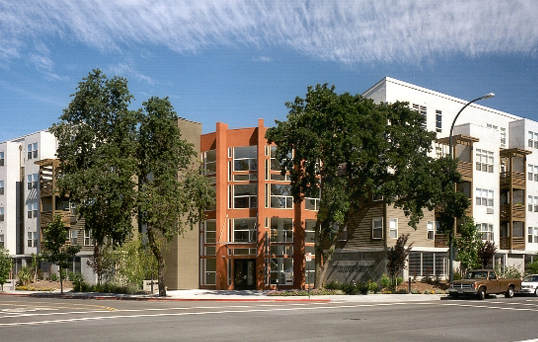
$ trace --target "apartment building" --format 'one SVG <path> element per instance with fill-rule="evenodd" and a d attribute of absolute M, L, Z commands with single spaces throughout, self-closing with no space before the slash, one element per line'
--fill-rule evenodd
<path fill-rule="evenodd" d="M 35 162 L 39 160 L 54 157 L 57 145 L 55 137 L 46 130 L 37 132 L 0 143 L 0 246 L 8 249 L 14 260 L 14 271 L 17 272 L 22 266 L 26 265 L 28 259 L 39 251 L 39 239 L 41 219 L 39 214 L 40 196 L 40 167 Z"/>
<path fill-rule="evenodd" d="M 526 119 L 475 103 L 465 109 L 455 123 L 453 134 L 454 155 L 460 160 L 458 167 L 463 179 L 457 188 L 467 194 L 472 204 L 467 214 L 473 217 L 481 232 L 483 239 L 495 242 L 498 249 L 495 261 L 503 267 L 511 266 L 523 271 L 526 263 L 535 260 L 538 247 L 538 122 Z M 424 115 L 426 128 L 437 133 L 438 139 L 432 154 L 437 157 L 449 153 L 448 149 L 450 128 L 455 116 L 468 101 L 387 77 L 366 91 L 363 95 L 377 102 L 392 103 L 396 101 L 407 101 L 411 107 Z M 412 276 L 444 276 L 448 273 L 446 236 L 437 233 L 435 218 L 430 216 L 422 220 L 418 230 L 411 233 L 409 242 L 414 242 L 407 273 Z M 374 248 L 378 249 L 390 247 L 399 234 L 407 231 L 407 221 L 385 207 L 380 220 L 372 219 L 371 241 L 358 246 L 348 243 L 341 246 L 340 253 L 347 255 Z M 381 227 L 383 243 L 378 247 L 373 240 L 375 226 Z M 362 228 L 356 228 L 364 233 L 369 222 L 362 222 Z M 354 263 L 348 258 L 343 263 Z M 475 97 L 482 94 L 469 94 Z M 359 264 L 361 260 L 357 259 L 355 264 Z M 338 257 L 334 263 L 338 266 Z"/>
<path fill-rule="evenodd" d="M 289 179 L 280 173 L 280 162 L 273 157 L 276 146 L 269 145 L 265 137 L 266 129 L 264 121 L 260 119 L 257 127 L 234 129 L 229 129 L 227 125 L 221 122 L 217 123 L 215 132 L 202 135 L 201 140 L 202 157 L 205 174 L 212 179 L 216 190 L 216 206 L 207 211 L 208 218 L 202 225 L 200 231 L 200 287 L 211 289 L 253 289 L 282 288 L 300 288 L 314 281 L 314 259 L 307 263 L 305 259 L 305 253 L 314 254 L 314 225 L 319 199 L 312 198 L 300 203 L 294 203 L 290 190 Z"/>

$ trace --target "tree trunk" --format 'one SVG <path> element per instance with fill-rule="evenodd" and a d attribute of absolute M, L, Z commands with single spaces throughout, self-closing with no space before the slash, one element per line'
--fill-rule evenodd
<path fill-rule="evenodd" d="M 63 285 L 62 270 L 60 266 L 59 268 L 59 274 L 60 284 L 61 292 L 62 296 L 64 294 L 63 291 Z"/>
<path fill-rule="evenodd" d="M 157 260 L 158 266 L 158 280 L 159 296 L 164 297 L 166 296 L 166 289 L 164 277 L 165 267 L 165 262 L 163 254 L 156 242 L 154 230 L 148 225 L 147 231 L 149 244 L 154 255 Z"/>

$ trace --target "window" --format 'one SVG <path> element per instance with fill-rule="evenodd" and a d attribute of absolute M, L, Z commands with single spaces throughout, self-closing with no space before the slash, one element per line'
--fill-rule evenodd
<path fill-rule="evenodd" d="M 4 189 L 4 180 L 0 180 L 0 195 L 4 195 L 5 190 Z"/>
<path fill-rule="evenodd" d="M 216 150 L 210 150 L 203 153 L 203 166 L 204 174 L 207 175 L 212 175 L 216 174 Z"/>
<path fill-rule="evenodd" d="M 476 170 L 479 171 L 493 173 L 494 157 L 494 152 L 478 149 L 476 151 Z"/>
<path fill-rule="evenodd" d="M 434 230 L 434 222 L 432 221 L 428 221 L 427 224 L 427 239 L 430 240 L 434 240 L 435 233 Z"/>
<path fill-rule="evenodd" d="M 436 131 L 438 132 L 442 132 L 442 111 L 440 110 L 436 110 Z"/>
<path fill-rule="evenodd" d="M 280 258 L 272 258 L 270 264 L 270 280 L 271 284 L 277 284 L 277 278 L 279 285 L 293 285 L 293 258 L 286 258 L 282 257 Z"/>
<path fill-rule="evenodd" d="M 482 240 L 487 241 L 493 241 L 493 224 L 485 223 L 477 224 L 477 227 L 479 231 L 482 235 Z"/>
<path fill-rule="evenodd" d="M 424 122 L 422 125 L 425 129 L 427 126 L 427 107 L 425 106 L 420 105 L 416 104 L 413 104 L 413 109 L 414 109 L 420 113 L 424 118 Z"/>
<path fill-rule="evenodd" d="M 69 230 L 69 240 L 71 245 L 77 245 L 78 243 L 78 238 L 77 240 L 78 232 L 79 231 L 72 229 L 74 230 Z"/>
<path fill-rule="evenodd" d="M 277 218 L 273 217 L 271 220 L 271 242 L 280 243 L 293 243 L 293 220 L 290 218 Z"/>
<path fill-rule="evenodd" d="M 231 220 L 233 225 L 233 242 L 242 242 L 251 243 L 256 242 L 257 238 L 257 218 L 240 218 Z"/>
<path fill-rule="evenodd" d="M 538 196 L 528 196 L 528 204 L 527 202 L 529 212 L 538 212 Z"/>
<path fill-rule="evenodd" d="M 538 132 L 528 131 L 528 147 L 533 148 L 538 148 Z"/>
<path fill-rule="evenodd" d="M 4 234 L 0 234 L 0 248 L 5 248 L 5 245 Z"/>
<path fill-rule="evenodd" d="M 36 173 L 34 174 L 29 174 L 27 177 L 27 189 L 29 190 L 33 189 L 37 189 L 38 179 L 38 174 Z"/>
<path fill-rule="evenodd" d="M 315 230 L 316 220 L 305 220 L 305 243 L 315 243 Z"/>
<path fill-rule="evenodd" d="M 500 127 L 500 144 L 502 148 L 505 148 L 506 146 L 506 128 L 504 127 Z"/>
<path fill-rule="evenodd" d="M 216 259 L 211 258 L 213 259 L 205 259 L 205 284 L 208 285 L 215 285 L 216 283 Z"/>
<path fill-rule="evenodd" d="M 84 230 L 84 246 L 92 246 L 94 245 L 91 232 L 90 230 Z"/>
<path fill-rule="evenodd" d="M 372 221 L 372 239 L 382 239 L 383 235 L 383 219 L 381 218 L 373 218 Z"/>
<path fill-rule="evenodd" d="M 538 243 L 538 227 L 528 227 L 528 243 Z"/>
<path fill-rule="evenodd" d="M 293 207 L 293 196 L 291 196 L 291 185 L 285 184 L 270 184 L 271 193 L 271 197 L 270 204 L 271 208 L 288 208 L 288 209 Z"/>
<path fill-rule="evenodd" d="M 38 145 L 37 143 L 33 143 L 28 145 L 27 153 L 28 155 L 28 159 L 37 158 L 38 156 Z"/>
<path fill-rule="evenodd" d="M 320 199 L 318 198 L 305 197 L 305 209 L 307 210 L 311 210 L 318 211 L 319 209 Z"/>
<path fill-rule="evenodd" d="M 271 255 L 280 256 L 293 256 L 293 246 L 291 245 L 271 245 L 270 248 L 270 253 Z"/>
<path fill-rule="evenodd" d="M 237 209 L 238 208 L 257 208 L 257 184 L 244 184 L 242 185 L 234 185 L 233 188 L 234 195 L 233 202 L 233 208 Z"/>
<path fill-rule="evenodd" d="M 276 153 L 277 147 L 275 146 L 271 146 L 270 149 L 270 164 L 268 168 L 270 171 L 270 179 L 276 181 L 289 181 L 289 176 L 288 174 L 282 175 L 283 165 L 282 166 L 282 161 L 277 159 L 276 157 Z M 287 155 L 287 159 L 291 159 L 292 158 L 292 154 L 290 151 Z"/>
<path fill-rule="evenodd" d="M 337 241 L 343 242 L 348 241 L 348 228 L 346 224 L 341 230 L 337 238 Z M 339 229 L 339 225 L 336 225 L 335 229 L 337 233 Z"/>
<path fill-rule="evenodd" d="M 486 189 L 476 188 L 476 205 L 481 205 L 490 207 L 494 206 L 494 191 L 492 190 Z"/>
<path fill-rule="evenodd" d="M 204 228 L 205 238 L 205 243 L 216 243 L 216 220 L 206 220 L 204 224 L 205 224 L 205 230 Z"/>
<path fill-rule="evenodd" d="M 0 151 L 0 166 L 4 166 L 4 152 L 2 151 Z"/>
<path fill-rule="evenodd" d="M 257 171 L 257 146 L 256 146 L 238 147 L 234 147 L 234 171 Z"/>
<path fill-rule="evenodd" d="M 4 221 L 4 207 L 0 207 L 0 222 L 3 221 Z"/>
<path fill-rule="evenodd" d="M 538 183 L 538 165 L 528 164 L 528 180 L 531 181 L 537 181 Z"/>
<path fill-rule="evenodd" d="M 393 239 L 397 239 L 398 235 L 398 219 L 396 218 L 390 218 L 389 221 L 389 238 Z"/>
<path fill-rule="evenodd" d="M 27 241 L 27 245 L 29 248 L 36 247 L 37 247 L 37 236 L 38 238 L 37 232 L 28 232 L 27 235 L 28 239 Z"/>

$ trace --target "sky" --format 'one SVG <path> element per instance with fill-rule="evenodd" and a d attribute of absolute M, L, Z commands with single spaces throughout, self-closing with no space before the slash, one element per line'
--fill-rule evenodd
<path fill-rule="evenodd" d="M 129 89 L 135 98 L 130 107 L 137 109 L 151 96 L 168 97 L 180 117 L 202 123 L 204 133 L 215 131 L 218 120 L 234 128 L 256 126 L 258 118 L 264 118 L 266 126 L 272 126 L 275 119 L 284 120 L 288 112 L 285 103 L 304 96 L 309 85 L 328 83 L 335 86 L 338 93 L 360 94 L 387 76 L 467 100 L 492 92 L 497 96 L 480 104 L 538 121 L 538 2 L 534 0 L 374 0 L 225 0 L 84 0 L 0 0 L 0 142 L 45 129 L 58 121 L 80 81 L 94 69 L 100 68 L 108 77 L 121 76 L 128 79 Z"/>

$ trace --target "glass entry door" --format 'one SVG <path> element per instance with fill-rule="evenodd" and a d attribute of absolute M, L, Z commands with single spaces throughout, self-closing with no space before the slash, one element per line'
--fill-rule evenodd
<path fill-rule="evenodd" d="M 256 289 L 255 278 L 255 266 L 256 264 L 255 259 L 234 259 L 234 289 L 238 290 L 251 289 Z"/>

